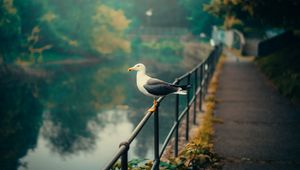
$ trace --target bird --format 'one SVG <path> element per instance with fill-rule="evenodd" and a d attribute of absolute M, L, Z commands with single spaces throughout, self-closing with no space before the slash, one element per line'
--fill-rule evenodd
<path fill-rule="evenodd" d="M 140 63 L 138 63 L 132 67 L 128 68 L 128 71 L 137 71 L 136 78 L 136 83 L 138 90 L 147 96 L 153 97 L 154 98 L 153 105 L 150 109 L 147 110 L 150 112 L 155 112 L 157 107 L 157 99 L 160 97 L 165 96 L 171 94 L 175 94 L 186 95 L 187 93 L 188 88 L 190 88 L 190 85 L 175 85 L 156 78 L 149 77 L 146 73 L 146 68 L 144 64 Z"/>

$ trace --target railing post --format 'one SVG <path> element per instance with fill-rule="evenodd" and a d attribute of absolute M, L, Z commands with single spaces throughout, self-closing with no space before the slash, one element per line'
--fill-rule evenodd
<path fill-rule="evenodd" d="M 215 50 L 215 52 L 213 56 L 213 73 L 215 70 L 216 63 L 217 61 L 217 57 L 216 57 L 218 53 L 218 47 L 216 47 Z"/>
<path fill-rule="evenodd" d="M 128 170 L 128 153 L 126 150 L 126 154 L 125 152 L 121 157 L 121 170 Z"/>
<path fill-rule="evenodd" d="M 159 103 L 157 103 L 156 110 L 154 113 L 154 161 L 153 168 L 154 170 L 158 170 L 159 168 L 160 159 L 159 156 Z"/>
<path fill-rule="evenodd" d="M 204 86 L 203 91 L 203 96 L 205 96 L 207 92 L 207 87 L 208 81 L 207 83 L 208 79 L 208 74 L 207 69 L 208 71 L 208 66 L 207 61 L 208 61 L 207 59 L 204 63 L 204 72 L 203 70 L 204 74 L 203 72 L 204 77 L 204 81 L 203 85 L 204 83 L 203 88 Z"/>
<path fill-rule="evenodd" d="M 199 84 L 200 89 L 199 94 L 199 111 L 202 112 L 202 101 L 203 87 L 203 83 L 202 85 L 203 81 L 203 64 L 201 64 L 199 69 L 200 73 Z"/>
<path fill-rule="evenodd" d="M 179 113 L 179 94 L 176 94 L 175 109 L 175 122 L 176 126 L 175 133 L 175 141 L 174 152 L 174 156 L 177 157 L 178 155 L 178 129 L 179 123 L 178 119 Z M 177 80 L 176 85 L 180 84 L 179 83 Z"/>
<path fill-rule="evenodd" d="M 198 84 L 197 85 L 198 80 L 197 78 L 198 78 L 197 72 L 198 74 L 198 68 L 196 68 L 194 72 L 194 93 L 193 97 L 194 99 L 194 103 L 193 107 L 194 105 L 193 109 L 194 108 L 193 123 L 194 124 L 196 124 L 196 111 L 197 107 L 196 109 L 197 101 L 197 92 Z"/>
<path fill-rule="evenodd" d="M 186 141 L 190 140 L 189 139 L 189 118 L 190 104 L 189 106 L 190 100 L 190 91 L 188 88 L 186 98 L 187 102 L 186 104 L 187 108 L 186 119 Z M 189 72 L 187 79 L 187 84 L 190 84 L 191 75 Z"/>
<path fill-rule="evenodd" d="M 122 154 L 121 159 L 121 170 L 128 170 L 128 157 L 129 143 L 127 142 L 122 142 L 121 144 L 120 142 L 119 148 L 121 147 L 125 147 L 125 152 Z"/>

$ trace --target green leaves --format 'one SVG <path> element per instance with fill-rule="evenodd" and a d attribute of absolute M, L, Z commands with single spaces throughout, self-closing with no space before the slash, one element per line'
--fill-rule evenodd
<path fill-rule="evenodd" d="M 179 3 L 183 5 L 186 10 L 187 17 L 186 18 L 189 24 L 189 28 L 192 32 L 194 34 L 198 35 L 203 32 L 206 34 L 210 34 L 212 25 L 216 25 L 220 23 L 220 19 L 216 18 L 216 17 L 211 15 L 204 10 L 204 4 L 209 3 L 209 0 L 179 0 Z"/>
<path fill-rule="evenodd" d="M 119 50 L 129 53 L 131 50 L 129 41 L 128 41 L 124 38 L 122 34 L 125 29 L 127 28 L 130 22 L 125 16 L 122 10 L 115 10 L 108 7 L 109 6 L 102 5 L 98 7 L 97 7 L 95 15 L 92 16 L 93 24 L 93 28 L 91 34 L 91 43 L 93 48 L 98 52 L 102 54 L 110 54 Z"/>
<path fill-rule="evenodd" d="M 276 52 L 268 56 L 257 58 L 257 62 L 259 66 L 262 70 L 274 83 L 282 94 L 288 97 L 294 102 L 299 102 L 300 100 L 300 80 L 299 65 L 300 61 L 299 57 L 300 53 L 298 48 L 299 44 L 295 44 L 282 50 Z"/>
<path fill-rule="evenodd" d="M 215 167 L 219 166 L 219 164 L 220 158 L 214 153 L 213 153 L 211 149 L 211 145 L 206 145 L 197 140 L 196 140 L 187 144 L 183 150 L 178 157 L 174 158 L 169 158 L 169 160 L 165 162 L 166 161 L 161 161 L 159 167 L 160 165 L 160 169 L 165 170 L 183 170 L 198 169 L 202 168 Z M 132 160 L 128 162 L 128 168 L 131 170 L 150 170 L 153 164 L 153 160 L 141 159 L 132 159 Z M 120 162 L 117 162 L 112 169 L 115 170 L 119 170 L 121 167 Z"/>
<path fill-rule="evenodd" d="M 177 169 L 187 170 L 189 169 L 193 169 L 206 168 L 214 166 L 215 163 L 219 162 L 220 158 L 214 153 L 212 152 L 211 147 L 210 145 L 205 145 L 201 142 L 198 139 L 187 144 L 183 150 L 178 157 L 173 160 L 172 159 L 172 164 L 176 164 Z"/>
<path fill-rule="evenodd" d="M 128 169 L 131 170 L 150 170 L 153 164 L 153 161 L 152 160 L 142 159 L 133 159 L 128 162 Z M 112 170 L 120 170 L 121 168 L 121 164 L 119 160 L 112 168 Z"/>

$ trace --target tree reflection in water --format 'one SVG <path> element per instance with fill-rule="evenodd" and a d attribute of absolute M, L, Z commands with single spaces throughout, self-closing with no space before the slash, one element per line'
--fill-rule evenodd
<path fill-rule="evenodd" d="M 1 157 L 0 158 L 1 167 L 5 169 L 16 169 L 20 164 L 19 159 L 25 156 L 29 150 L 33 150 L 36 148 L 39 131 L 47 143 L 51 150 L 63 156 L 67 156 L 76 154 L 80 152 L 88 152 L 95 148 L 97 138 L 97 134 L 104 125 L 103 118 L 99 118 L 98 115 L 101 109 L 106 108 L 103 106 L 112 106 L 121 103 L 124 97 L 123 90 L 119 87 L 103 83 L 103 81 L 117 81 L 115 80 L 109 80 L 115 74 L 119 74 L 119 71 L 112 68 L 108 71 L 104 71 L 98 67 L 92 67 L 88 69 L 82 69 L 62 72 L 61 68 L 51 68 L 46 75 L 38 77 L 31 75 L 19 68 L 1 66 L 0 72 L 1 98 L 0 107 L 1 111 L 0 128 Z M 111 95 L 114 92 L 118 93 L 115 97 Z M 107 89 L 103 94 L 103 89 Z M 26 167 L 26 162 L 22 162 Z"/>
<path fill-rule="evenodd" d="M 45 149 L 57 154 L 64 158 L 71 158 L 67 160 L 72 160 L 69 164 L 75 164 L 73 161 L 81 157 L 81 153 L 96 154 L 94 162 L 99 166 L 105 163 L 113 154 L 112 150 L 117 148 L 118 143 L 128 138 L 132 129 L 136 126 L 143 116 L 145 111 L 150 104 L 152 99 L 144 96 L 135 88 L 135 76 L 127 73 L 123 62 L 123 65 L 117 65 L 108 67 L 102 64 L 86 67 L 80 66 L 79 68 L 61 67 L 51 67 L 47 68 L 47 75 L 34 79 L 27 75 L 23 76 L 17 75 L 9 75 L 1 76 L 1 94 L 4 102 L 1 102 L 1 127 L 0 131 L 1 135 L 1 153 L 1 166 L 10 169 L 17 169 L 19 165 L 19 159 L 22 158 L 22 164 L 28 164 L 29 169 L 39 164 L 37 157 L 47 157 L 47 163 L 49 167 L 53 160 L 48 159 L 53 155 L 44 155 Z M 132 145 L 131 158 L 152 158 L 153 139 L 152 120 L 144 128 Z M 167 109 L 162 107 L 160 114 L 161 125 L 160 132 L 162 137 L 166 136 L 172 115 L 173 108 Z M 165 71 L 156 77 L 165 77 L 165 80 L 170 81 L 174 78 L 174 73 L 170 74 L 169 68 L 165 67 Z M 37 140 L 42 138 L 42 142 L 41 146 L 37 147 Z M 170 105 L 166 100 L 162 106 Z M 54 159 L 61 159 L 57 155 Z M 32 151 L 29 155 L 27 151 Z M 103 154 L 104 150 L 108 152 Z M 72 155 L 78 155 L 73 158 Z"/>
<path fill-rule="evenodd" d="M 0 107 L 0 152 L 1 150 L 0 159 L 0 165 L 1 169 L 16 169 L 20 164 L 19 159 L 27 154 L 27 150 L 36 148 L 38 132 L 41 126 L 43 108 L 41 103 L 38 99 L 40 90 L 38 87 L 43 84 L 39 77 L 35 77 L 27 78 L 26 75 L 22 74 L 22 70 L 14 68 L 12 69 L 8 67 L 1 65 L 0 68 Z"/>
<path fill-rule="evenodd" d="M 78 153 L 81 151 L 87 152 L 94 149 L 97 137 L 97 131 L 95 131 L 95 124 L 99 127 L 104 126 L 106 122 L 97 118 L 98 112 L 105 107 L 120 103 L 124 95 L 118 86 L 112 86 L 106 82 L 116 81 L 110 77 L 114 77 L 114 74 L 118 74 L 119 70 L 112 68 L 109 69 L 101 68 L 97 67 L 81 70 L 75 73 L 70 73 L 68 72 L 57 77 L 54 84 L 49 85 L 50 93 L 48 96 L 48 105 L 49 111 L 44 116 L 44 124 L 42 132 L 43 137 L 48 140 L 52 151 L 59 153 L 61 155 L 65 156 Z M 114 91 L 119 94 L 115 96 L 111 95 Z M 89 122 L 95 122 L 92 124 Z M 121 100 L 116 99 L 117 97 Z"/>
<path fill-rule="evenodd" d="M 71 113 L 61 117 L 54 117 L 47 113 L 42 130 L 42 135 L 49 143 L 52 151 L 56 152 L 63 156 L 72 155 L 70 154 L 75 154 L 81 151 L 90 151 L 94 148 L 95 144 L 96 136 L 95 132 L 89 128 L 87 120 L 79 119 L 83 117 L 71 115 L 72 111 Z M 94 119 L 91 116 L 90 119 Z"/>

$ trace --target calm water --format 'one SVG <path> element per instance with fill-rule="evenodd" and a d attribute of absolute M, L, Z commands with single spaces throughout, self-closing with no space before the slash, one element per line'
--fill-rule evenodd
<path fill-rule="evenodd" d="M 135 85 L 135 73 L 125 71 L 133 63 L 117 64 L 99 64 L 84 66 L 75 66 L 48 65 L 19 73 L 15 71 L 9 71 L 1 72 L 1 89 L 2 101 L 0 105 L 1 109 L 1 162 L 1 167 L 5 169 L 34 170 L 52 170 L 65 169 L 80 170 L 84 169 L 97 170 L 102 168 L 112 157 L 117 150 L 120 142 L 126 140 L 143 116 L 145 111 L 152 103 L 152 99 L 139 93 Z M 153 159 L 153 136 L 152 119 L 131 145 L 129 159 L 138 158 Z M 161 137 L 165 137 L 173 122 L 173 116 L 174 108 L 170 107 L 173 101 L 172 97 L 164 101 L 160 115 L 160 129 Z M 153 65 L 149 70 L 154 76 L 163 77 L 166 81 L 171 81 L 185 71 L 181 68 L 172 69 L 171 65 L 166 64 Z M 15 70 L 11 68 L 7 70 Z"/>

